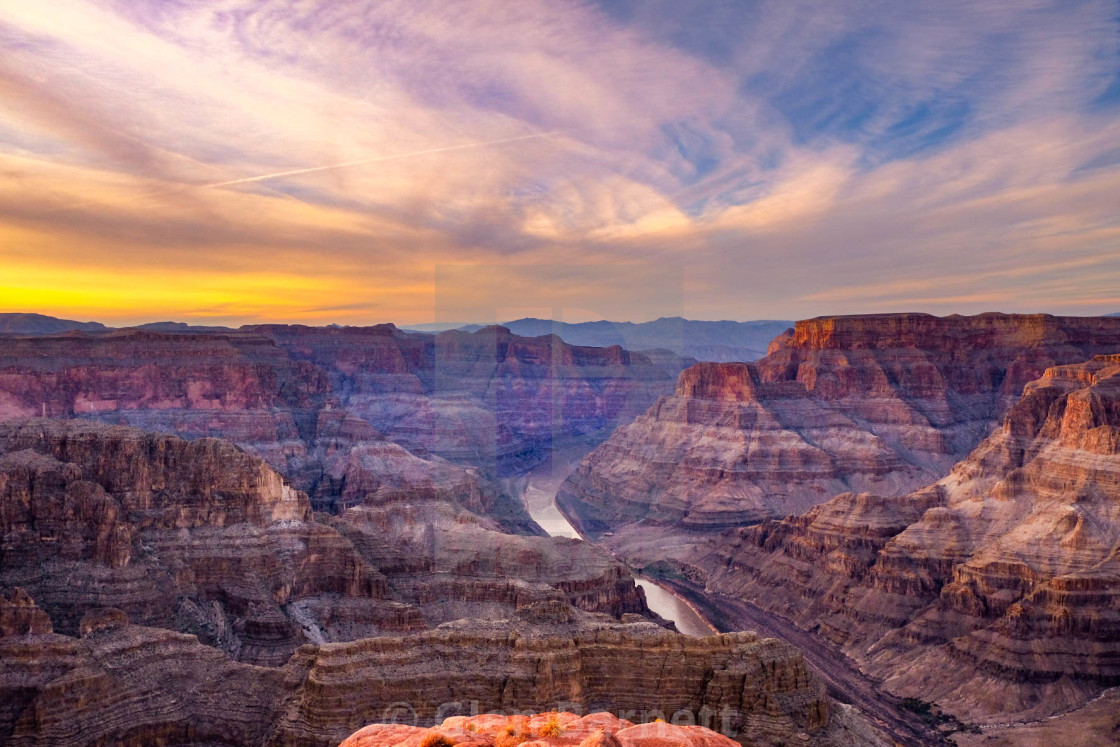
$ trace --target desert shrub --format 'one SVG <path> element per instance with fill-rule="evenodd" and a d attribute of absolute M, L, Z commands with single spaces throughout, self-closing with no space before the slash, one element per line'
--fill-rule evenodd
<path fill-rule="evenodd" d="M 551 716 L 540 729 L 539 736 L 544 737 L 555 737 L 560 735 L 564 730 L 557 716 Z"/>
<path fill-rule="evenodd" d="M 420 747 L 453 747 L 453 743 L 442 733 L 435 731 L 430 731 L 421 739 Z"/>

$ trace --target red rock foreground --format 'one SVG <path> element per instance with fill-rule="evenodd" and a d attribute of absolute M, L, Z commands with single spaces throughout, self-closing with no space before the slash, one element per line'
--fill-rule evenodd
<path fill-rule="evenodd" d="M 533 715 L 514 715 L 484 714 L 476 716 L 457 716 L 446 719 L 441 726 L 432 729 L 396 724 L 375 724 L 365 727 L 344 741 L 341 747 L 518 747 L 738 747 L 738 743 L 728 737 L 699 725 L 676 725 L 660 721 L 638 725 L 605 712 L 582 717 L 566 712 L 553 712 Z"/>

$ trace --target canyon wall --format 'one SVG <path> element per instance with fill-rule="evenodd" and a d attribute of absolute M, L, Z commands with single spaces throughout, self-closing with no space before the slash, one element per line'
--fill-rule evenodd
<path fill-rule="evenodd" d="M 197 438 L 208 436 L 226 438 L 261 456 L 310 496 L 316 509 L 338 512 L 353 504 L 356 492 L 369 487 L 360 465 L 376 458 L 383 483 L 414 482 L 427 469 L 432 483 L 448 486 L 474 508 L 490 511 L 516 531 L 537 531 L 518 503 L 502 493 L 492 478 L 546 458 L 554 443 L 601 440 L 617 425 L 645 410 L 658 396 L 670 390 L 681 365 L 680 359 L 653 360 L 621 349 L 568 346 L 557 337 L 521 338 L 495 326 L 474 333 L 450 332 L 435 336 L 403 332 L 388 324 L 369 328 L 265 325 L 233 331 L 157 331 L 140 329 L 33 336 L 4 336 L 0 345 L 0 422 L 36 417 L 83 418 Z M 446 459 L 475 472 L 454 471 Z"/>
<path fill-rule="evenodd" d="M 1120 356 L 1114 355 L 1050 369 L 1027 386 L 998 429 L 939 482 L 903 496 L 844 493 L 804 514 L 731 531 L 702 565 L 709 571 L 709 589 L 746 598 L 832 640 L 895 693 L 934 701 L 962 718 L 974 721 L 1015 721 L 1044 717 L 1080 706 L 1105 688 L 1120 683 Z"/>
<path fill-rule="evenodd" d="M 0 428 L 0 589 L 25 588 L 48 613 L 57 631 L 74 636 L 85 614 L 103 608 L 120 608 L 132 622 L 192 634 L 236 660 L 267 665 L 282 665 L 302 643 L 348 640 L 389 632 L 422 630 L 456 618 L 505 619 L 521 613 L 578 622 L 588 615 L 650 615 L 641 591 L 623 566 L 582 542 L 511 534 L 496 521 L 470 512 L 457 497 L 439 489 L 374 491 L 339 516 L 314 520 L 307 497 L 261 460 L 218 438 L 189 440 L 81 420 L 34 419 Z"/>
<path fill-rule="evenodd" d="M 1037 315 L 984 314 L 970 317 L 893 314 L 804 320 L 772 343 L 768 355 L 754 364 L 701 363 L 682 372 L 674 394 L 660 398 L 647 413 L 621 428 L 587 457 L 561 490 L 559 502 L 582 529 L 594 534 L 625 533 L 627 524 L 661 525 L 680 530 L 713 530 L 801 512 L 842 492 L 868 492 L 888 496 L 902 495 L 943 476 L 996 426 L 1027 384 L 1050 366 L 1085 361 L 1093 355 L 1120 351 L 1120 320 L 1112 318 L 1072 318 Z"/>
<path fill-rule="evenodd" d="M 799 654 L 786 644 L 741 633 L 695 640 L 665 631 L 654 624 L 599 624 L 574 632 L 563 627 L 460 624 L 417 635 L 375 638 L 349 643 L 303 646 L 283 668 L 269 668 L 234 662 L 189 635 L 129 624 L 122 612 L 109 610 L 87 616 L 79 637 L 54 634 L 30 598 L 18 591 L 0 599 L 0 620 L 10 621 L 0 633 L 0 649 L 6 665 L 0 681 L 0 737 L 13 746 L 146 745 L 156 743 L 312 747 L 330 747 L 370 721 L 398 717 L 409 723 L 431 724 L 457 712 L 522 712 L 560 707 L 587 711 L 609 707 L 637 715 L 687 710 L 725 721 L 733 733 L 756 744 L 783 744 L 801 734 L 819 733 L 828 724 L 829 712 L 823 685 L 809 672 Z"/>

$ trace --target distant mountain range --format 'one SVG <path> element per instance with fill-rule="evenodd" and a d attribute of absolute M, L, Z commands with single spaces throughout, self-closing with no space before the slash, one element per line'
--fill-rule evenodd
<path fill-rule="evenodd" d="M 709 361 L 750 361 L 764 356 L 769 342 L 792 325 L 793 321 L 694 321 L 672 316 L 642 323 L 601 321 L 573 324 L 533 318 L 519 319 L 502 324 L 515 334 L 526 337 L 556 334 L 570 345 L 601 347 L 618 345 L 629 350 L 644 351 L 664 350 L 680 356 Z M 59 319 L 39 314 L 0 313 L 0 334 L 36 335 L 57 334 L 71 331 L 106 332 L 114 329 L 100 323 Z M 173 333 L 234 332 L 230 327 L 192 325 L 182 322 L 165 321 L 138 325 L 140 329 Z M 453 329 L 475 332 L 486 325 L 459 323 L 436 323 L 401 327 L 410 331 L 436 333 Z"/>
<path fill-rule="evenodd" d="M 579 323 L 563 323 L 545 319 L 527 318 L 501 323 L 515 334 L 527 337 L 556 334 L 569 344 L 585 346 L 606 347 L 617 345 L 636 351 L 663 349 L 679 355 L 707 361 L 750 361 L 764 356 L 771 340 L 793 325 L 793 321 L 777 320 L 745 321 L 697 321 L 671 317 L 640 323 L 602 321 Z M 483 326 L 475 324 L 436 323 L 406 327 L 414 331 L 437 332 L 453 329 L 475 331 Z"/>
<path fill-rule="evenodd" d="M 714 362 L 751 361 L 763 357 L 771 340 L 793 325 L 792 321 L 781 320 L 735 321 L 698 321 L 675 317 L 664 317 L 653 321 L 640 323 L 602 321 L 579 323 L 567 323 L 535 318 L 525 318 L 502 323 L 515 334 L 526 337 L 556 334 L 570 345 L 601 347 L 617 345 L 633 351 L 667 350 L 679 356 Z M 63 333 L 70 331 L 102 332 L 114 329 L 98 322 L 82 322 L 29 313 L 0 313 L 0 334 L 38 335 Z M 138 325 L 137 328 L 163 332 L 227 332 L 236 330 L 228 327 L 192 325 L 181 322 L 165 321 Z M 474 332 L 487 325 L 447 322 L 401 326 L 405 330 L 428 333 L 436 333 L 454 329 Z M 1120 311 L 1103 316 L 1120 317 Z"/>
<path fill-rule="evenodd" d="M 55 334 L 78 330 L 83 331 L 107 331 L 111 328 L 96 322 L 83 322 L 61 319 L 34 313 L 0 313 L 0 334 L 13 334 L 30 335 Z"/>

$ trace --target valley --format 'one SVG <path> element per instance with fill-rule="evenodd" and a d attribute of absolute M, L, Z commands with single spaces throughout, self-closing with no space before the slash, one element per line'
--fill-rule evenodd
<path fill-rule="evenodd" d="M 203 663 L 218 655 L 260 698 L 253 727 L 219 726 L 208 740 L 239 745 L 329 745 L 403 698 L 434 720 L 441 701 L 471 697 L 491 708 L 569 701 L 595 708 L 644 703 L 667 686 L 664 708 L 735 702 L 738 737 L 759 743 L 936 744 L 1015 721 L 1031 727 L 1088 706 L 1117 679 L 1112 664 L 1116 625 L 1120 416 L 1116 402 L 1120 319 L 885 316 L 800 321 L 757 363 L 688 363 L 612 349 L 572 347 L 558 337 L 522 338 L 498 327 L 427 335 L 382 328 L 260 326 L 234 331 L 79 331 L 0 338 L 0 580 L 8 631 L 0 642 L 12 667 L 0 683 L 16 704 L 0 723 L 15 745 L 57 730 L 47 713 L 68 676 L 115 645 L 193 662 L 182 675 L 201 688 Z M 177 731 L 136 701 L 129 735 L 83 709 L 91 735 L 138 742 Z M 222 717 L 214 701 L 194 701 L 175 712 L 175 724 Z M 628 650 L 681 675 L 623 674 Z M 473 685 L 437 684 L 441 673 L 464 665 L 490 673 Z M 347 691 L 355 677 L 387 683 L 369 702 Z M 167 685 L 140 661 L 118 664 L 152 688 Z M 506 647 L 521 639 L 542 657 L 526 663 Z M 759 672 L 729 690 L 709 684 L 748 670 Z M 520 696 L 499 685 L 513 675 L 528 688 Z"/>

